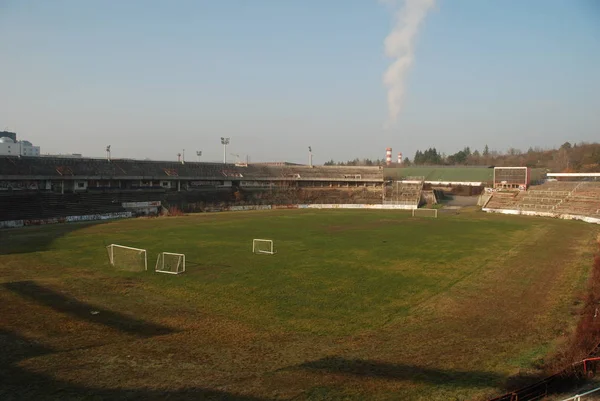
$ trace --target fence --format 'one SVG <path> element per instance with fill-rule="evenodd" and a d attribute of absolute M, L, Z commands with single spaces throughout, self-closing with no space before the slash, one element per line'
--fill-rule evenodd
<path fill-rule="evenodd" d="M 594 389 L 581 394 L 578 394 L 569 398 L 562 400 L 563 401 L 582 401 L 582 399 L 593 393 L 600 392 L 600 387 L 595 389 Z"/>

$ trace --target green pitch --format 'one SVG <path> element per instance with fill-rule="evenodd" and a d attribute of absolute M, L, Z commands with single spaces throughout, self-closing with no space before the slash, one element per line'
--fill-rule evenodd
<path fill-rule="evenodd" d="M 71 224 L 0 231 L 0 345 L 4 351 L 0 358 L 0 399 L 18 391 L 24 398 L 43 399 L 142 399 L 315 400 L 468 400 L 500 393 L 518 376 L 535 375 L 545 359 L 564 346 L 576 321 L 576 297 L 584 291 L 598 228 L 588 224 L 547 219 L 490 215 L 478 212 L 439 213 L 437 219 L 411 217 L 408 211 L 323 211 L 297 210 L 209 214 L 172 218 L 126 220 L 99 224 Z M 149 271 L 140 273 L 117 271 L 108 264 L 105 246 L 112 243 L 147 249 Z M 164 251 L 186 254 L 186 273 L 176 276 L 153 273 L 157 253 Z M 273 239 L 277 255 L 252 255 L 252 238 Z"/>

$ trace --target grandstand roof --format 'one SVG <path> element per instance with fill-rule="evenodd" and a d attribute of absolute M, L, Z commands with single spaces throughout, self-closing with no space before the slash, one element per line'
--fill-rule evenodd
<path fill-rule="evenodd" d="M 305 166 L 302 164 L 289 162 L 283 161 L 279 161 L 281 162 L 257 162 L 247 163 L 251 165 L 266 166 Z"/>
<path fill-rule="evenodd" d="M 236 179 L 267 181 L 271 180 L 286 181 L 291 180 L 365 182 L 382 182 L 383 176 L 379 167 L 347 166 L 324 167 L 320 166 L 311 167 L 302 165 L 298 166 L 284 166 L 250 165 L 243 167 L 231 164 L 190 162 L 183 163 L 116 159 L 109 160 L 103 159 L 35 157 L 21 157 L 5 156 L 0 158 L 0 179 L 49 179 L 53 178 L 68 179 L 205 179 L 227 180 Z"/>
<path fill-rule="evenodd" d="M 459 167 L 423 166 L 421 167 L 391 168 L 384 168 L 384 178 L 387 179 L 397 180 L 408 177 L 424 177 L 425 181 L 448 182 L 491 182 L 493 179 L 493 168 L 487 167 Z"/>

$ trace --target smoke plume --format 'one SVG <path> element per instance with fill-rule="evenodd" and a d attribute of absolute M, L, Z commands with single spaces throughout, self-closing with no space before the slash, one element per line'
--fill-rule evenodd
<path fill-rule="evenodd" d="M 402 7 L 398 9 L 398 1 L 385 1 L 391 4 L 395 7 L 394 16 L 395 24 L 389 35 L 385 39 L 385 52 L 388 57 L 394 59 L 383 75 L 383 82 L 388 90 L 387 97 L 389 117 L 388 118 L 388 126 L 395 124 L 401 110 L 405 88 L 405 78 L 410 67 L 414 60 L 414 41 L 420 25 L 424 19 L 429 9 L 433 7 L 435 0 L 404 0 Z"/>

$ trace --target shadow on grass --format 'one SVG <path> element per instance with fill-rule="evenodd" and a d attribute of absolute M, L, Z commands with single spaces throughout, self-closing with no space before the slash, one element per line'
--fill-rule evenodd
<path fill-rule="evenodd" d="M 205 400 L 222 401 L 270 401 L 270 399 L 231 393 L 226 391 L 195 387 L 173 390 L 168 390 L 141 388 L 105 388 L 86 386 L 56 379 L 48 375 L 30 371 L 18 365 L 24 360 L 54 354 L 53 350 L 26 339 L 13 332 L 0 329 L 0 399 L 4 401 L 23 400 L 61 400 L 69 401 L 104 400 L 129 401 L 133 400 L 154 401 L 162 400 L 179 401 Z M 468 387 L 480 387 L 493 385 L 489 381 L 502 380 L 501 376 L 492 373 L 444 370 L 360 360 L 349 360 L 337 357 L 330 357 L 300 365 L 301 368 L 323 372 L 340 373 L 368 377 L 375 377 L 426 382 L 436 385 Z M 530 395 L 535 398 L 522 397 L 525 400 L 540 399 L 541 392 L 532 387 L 532 392 L 522 395 Z M 542 392 L 546 395 L 557 392 L 552 390 Z M 514 399 L 510 394 L 508 398 L 498 398 L 507 401 Z M 167 381 L 163 385 L 170 385 Z"/>
<path fill-rule="evenodd" d="M 20 360 L 52 353 L 52 350 L 35 343 L 26 340 L 10 331 L 0 328 L 0 348 L 2 351 L 0 354 L 0 367 L 4 367 L 8 364 L 14 363 Z"/>
<path fill-rule="evenodd" d="M 357 376 L 382 378 L 403 381 L 419 382 L 431 384 L 466 388 L 503 387 L 507 382 L 508 377 L 491 372 L 451 370 L 432 368 L 403 364 L 394 364 L 376 361 L 353 359 L 347 359 L 340 357 L 327 357 L 322 359 L 305 363 L 298 367 L 315 371 L 327 371 L 333 373 Z M 525 377 L 520 378 L 525 382 Z"/>
<path fill-rule="evenodd" d="M 491 372 L 450 370 L 424 367 L 402 364 L 392 364 L 383 362 L 357 359 L 350 359 L 334 356 L 302 364 L 298 366 L 304 369 L 323 372 L 324 371 L 336 374 L 344 374 L 362 377 L 372 377 L 403 381 L 418 382 L 441 386 L 447 386 L 467 388 L 497 388 L 499 392 L 510 391 L 518 391 L 518 400 L 538 400 L 550 395 L 563 393 L 572 389 L 582 381 L 575 375 L 555 375 L 548 378 L 543 374 L 534 375 L 520 374 L 510 377 Z M 507 401 L 516 400 L 513 393 L 509 393 L 504 396 L 498 397 L 493 401 Z"/>
<path fill-rule="evenodd" d="M 29 253 L 47 250 L 55 240 L 72 232 L 92 226 L 109 223 L 109 221 L 96 220 L 98 221 L 84 222 L 61 223 L 39 226 L 30 226 L 18 228 L 0 229 L 0 255 L 4 255 Z"/>
<path fill-rule="evenodd" d="M 20 281 L 18 282 L 11 282 L 2 284 L 3 287 L 21 296 L 58 311 L 92 323 L 98 323 L 126 333 L 132 334 L 144 338 L 172 333 L 176 331 L 169 327 L 147 322 L 137 319 L 90 304 L 84 303 L 74 298 L 57 292 L 53 290 L 39 285 L 32 281 Z"/>
<path fill-rule="evenodd" d="M 125 389 L 88 387 L 55 379 L 49 376 L 28 371 L 18 366 L 18 362 L 25 359 L 50 354 L 52 350 L 29 341 L 12 332 L 0 329 L 0 391 L 0 399 L 4 401 L 29 400 L 59 400 L 72 401 L 95 400 L 115 400 L 119 401 L 132 400 L 156 401 L 160 400 L 181 401 L 203 400 L 226 401 L 270 401 L 266 399 L 235 394 L 223 391 L 195 387 L 179 390 Z"/>

